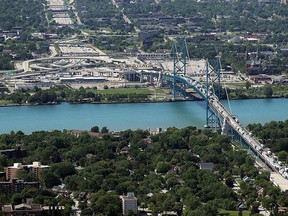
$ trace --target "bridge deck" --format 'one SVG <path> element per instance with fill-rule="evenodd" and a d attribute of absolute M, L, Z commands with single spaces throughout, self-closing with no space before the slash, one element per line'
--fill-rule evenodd
<path fill-rule="evenodd" d="M 209 95 L 207 100 L 207 94 L 205 86 L 201 83 L 195 80 L 194 78 L 185 76 L 177 76 L 178 81 L 182 81 L 184 83 L 188 84 L 198 91 L 203 98 L 209 102 L 210 106 L 214 109 L 215 113 L 219 118 L 223 119 L 224 123 L 222 124 L 229 124 L 245 142 L 254 153 L 274 172 L 271 175 L 273 179 L 273 183 L 279 186 L 283 190 L 288 189 L 288 168 L 284 166 L 284 164 L 278 161 L 276 156 L 267 148 L 254 137 L 251 132 L 250 132 L 243 126 L 241 124 L 222 104 L 218 99 L 216 95 L 212 91 L 208 93 Z"/>

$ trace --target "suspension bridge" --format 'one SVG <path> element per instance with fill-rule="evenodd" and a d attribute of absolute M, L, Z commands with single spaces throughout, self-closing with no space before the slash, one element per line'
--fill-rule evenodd
<path fill-rule="evenodd" d="M 174 65 L 173 73 L 166 73 L 162 74 L 162 79 L 171 87 L 174 99 L 180 96 L 184 97 L 188 89 L 192 88 L 200 97 L 206 101 L 206 127 L 217 130 L 221 130 L 222 134 L 230 136 L 234 141 L 238 141 L 242 144 L 247 146 L 254 155 L 265 164 L 268 169 L 283 179 L 276 183 L 282 189 L 288 189 L 288 168 L 283 163 L 279 162 L 276 156 L 267 148 L 254 137 L 252 133 L 247 130 L 239 121 L 236 116 L 231 113 L 231 107 L 229 111 L 226 107 L 224 107 L 220 100 L 221 86 L 221 64 L 220 59 L 206 60 L 206 82 L 201 82 L 191 76 L 187 75 L 187 63 L 188 53 L 186 41 L 185 39 L 178 39 L 173 42 L 173 48 L 172 50 Z M 226 90 L 227 99 L 229 104 L 229 98 Z"/>

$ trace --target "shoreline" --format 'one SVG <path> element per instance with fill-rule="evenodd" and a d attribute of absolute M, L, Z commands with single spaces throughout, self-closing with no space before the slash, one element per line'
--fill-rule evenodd
<path fill-rule="evenodd" d="M 205 99 L 197 98 L 192 98 L 194 99 L 188 98 L 189 99 L 182 98 L 184 99 L 180 99 L 172 100 L 173 99 L 155 101 L 151 100 L 152 101 L 146 101 L 128 102 L 115 101 L 111 102 L 99 102 L 95 101 L 89 102 L 69 102 L 65 101 L 57 102 L 53 102 L 42 104 L 8 104 L 0 104 L 0 108 L 3 107 L 25 106 L 50 106 L 61 105 L 61 103 L 76 104 L 120 104 L 139 103 L 171 103 L 176 102 L 195 101 L 202 101 Z M 282 97 L 277 96 L 268 98 L 264 97 L 248 98 L 228 99 L 231 100 L 246 100 L 271 99 L 275 99 L 288 98 L 286 97 Z M 222 100 L 228 100 L 226 99 L 219 99 Z"/>
<path fill-rule="evenodd" d="M 199 101 L 201 100 L 183 99 L 178 99 L 176 100 L 171 100 L 153 101 L 142 101 L 136 102 L 72 102 L 62 101 L 55 104 L 48 103 L 44 104 L 5 104 L 1 104 L 0 107 L 7 107 L 24 106 L 44 106 L 49 105 L 47 106 L 53 105 L 51 106 L 60 105 L 63 103 L 67 103 L 72 105 L 83 104 L 122 104 L 139 103 L 161 103 L 178 102 L 195 101 Z"/>
<path fill-rule="evenodd" d="M 72 105 L 81 104 L 121 104 L 140 103 L 167 103 L 192 101 L 202 101 L 205 99 L 192 99 L 188 98 L 190 99 L 181 99 L 171 100 L 173 99 L 168 100 L 150 101 L 142 101 L 134 102 L 111 102 L 71 102 L 63 101 L 55 103 L 37 104 L 1 104 L 0 107 L 7 107 L 26 106 L 44 106 L 48 105 L 48 106 L 52 105 L 52 106 L 56 105 L 60 105 L 63 103 L 67 103 Z M 231 99 L 228 100 L 249 100 L 266 99 L 275 99 L 288 98 L 286 97 L 272 97 L 268 98 L 264 97 L 258 97 L 256 98 L 247 98 Z M 226 100 L 228 99 L 220 99 L 222 100 Z"/>

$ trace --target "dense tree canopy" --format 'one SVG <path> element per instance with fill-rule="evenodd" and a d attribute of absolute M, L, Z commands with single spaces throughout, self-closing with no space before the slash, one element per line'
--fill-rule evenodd
<path fill-rule="evenodd" d="M 29 29 L 39 29 L 44 26 L 47 26 L 47 21 L 45 17 L 44 6 L 47 2 L 44 0 L 28 0 L 30 1 L 22 0 L 15 0 L 11 1 L 7 0 L 1 0 L 0 5 L 0 27 L 4 30 L 11 30 L 15 27 L 20 27 L 26 30 Z"/>
<path fill-rule="evenodd" d="M 188 127 L 184 129 L 168 128 L 166 132 L 151 136 L 148 131 L 138 130 L 134 131 L 130 130 L 121 132 L 116 136 L 104 134 L 101 139 L 84 132 L 77 137 L 66 131 L 57 131 L 47 132 L 41 131 L 26 135 L 21 132 L 0 135 L 0 149 L 13 148 L 20 143 L 28 152 L 28 156 L 18 161 L 26 164 L 38 161 L 51 166 L 42 173 L 41 182 L 46 188 L 50 188 L 61 183 L 65 183 L 67 189 L 75 193 L 86 192 L 91 194 L 92 207 L 88 209 L 84 202 L 81 205 L 84 211 L 88 213 L 92 211 L 96 214 L 113 215 L 120 214 L 121 210 L 120 200 L 118 196 L 133 191 L 137 197 L 139 205 L 143 203 L 155 212 L 168 211 L 176 211 L 179 215 L 183 210 L 183 205 L 187 206 L 184 211 L 185 215 L 198 215 L 204 213 L 211 216 L 220 209 L 236 209 L 237 200 L 247 201 L 248 206 L 256 200 L 255 189 L 243 182 L 241 188 L 240 197 L 232 189 L 235 176 L 239 176 L 241 182 L 241 177 L 248 176 L 255 179 L 256 183 L 266 188 L 269 196 L 274 193 L 278 196 L 280 191 L 274 190 L 268 178 L 263 174 L 259 175 L 253 163 L 253 159 L 240 149 L 234 146 L 235 151 L 233 151 L 230 138 L 208 130 L 199 130 L 194 127 Z M 199 169 L 199 162 L 211 162 L 215 164 L 214 172 Z M 49 198 L 40 196 L 38 191 L 31 191 L 40 203 L 53 201 L 53 196 Z M 13 160 L 3 157 L 0 161 L 2 167 L 12 164 Z M 12 201 L 17 202 L 22 198 L 23 194 L 12 196 Z M 21 173 L 25 178 L 30 179 L 28 173 Z M 264 200 L 268 205 L 274 200 Z M 250 199 L 244 197 L 249 195 Z"/>

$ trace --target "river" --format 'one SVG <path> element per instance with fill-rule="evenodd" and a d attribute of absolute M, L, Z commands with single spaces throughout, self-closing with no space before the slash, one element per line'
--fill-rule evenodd
<path fill-rule="evenodd" d="M 120 104 L 72 104 L 64 103 L 60 105 L 26 106 L 4 107 L 0 107 L 0 116 L 1 120 L 0 129 L 0 133 L 7 133 L 20 130 L 28 134 L 34 131 L 42 130 L 46 130 L 50 131 L 56 129 L 60 130 L 67 129 L 69 130 L 74 129 L 87 130 L 96 125 L 100 127 L 106 126 L 108 129 L 116 131 L 128 129 L 149 129 L 154 130 L 160 127 L 164 129 L 168 127 L 183 127 L 191 125 L 201 128 L 205 125 L 205 101 L 187 101 L 185 102 L 163 103 L 142 103 Z M 265 123 L 273 120 L 282 121 L 288 119 L 288 99 L 254 99 L 250 100 L 237 100 L 231 101 L 231 105 L 232 113 L 238 116 L 239 121 L 244 125 L 251 123 Z M 227 101 L 223 101 L 223 104 L 229 109 Z"/>

